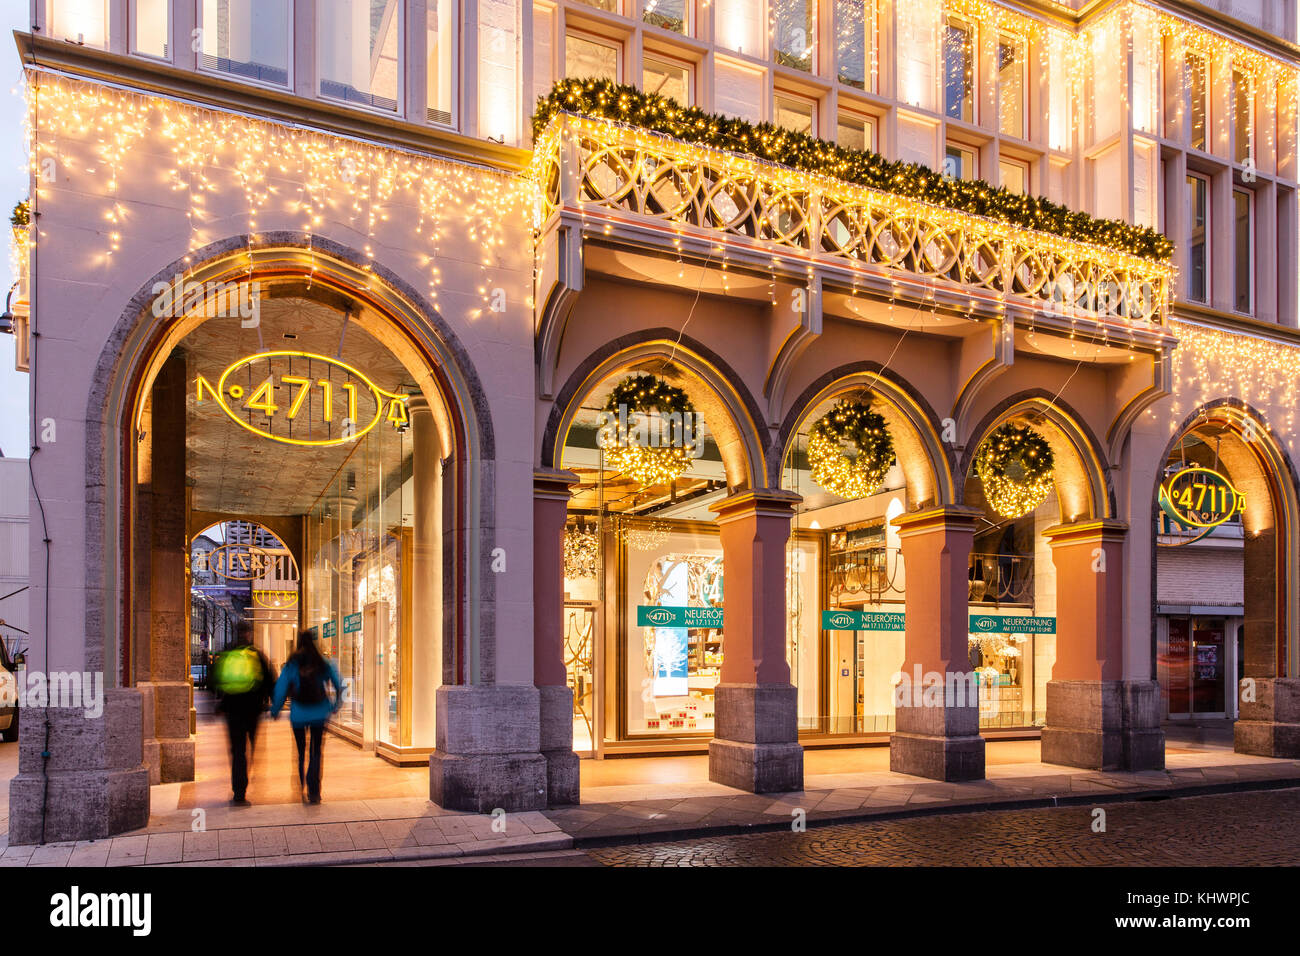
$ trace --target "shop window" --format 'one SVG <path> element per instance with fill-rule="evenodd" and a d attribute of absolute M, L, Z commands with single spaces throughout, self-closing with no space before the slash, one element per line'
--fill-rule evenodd
<path fill-rule="evenodd" d="M 861 90 L 876 91 L 878 67 L 877 62 L 877 0 L 837 0 L 834 7 L 837 75 L 840 82 Z"/>
<path fill-rule="evenodd" d="M 971 149 L 959 145 L 949 144 L 945 150 L 943 169 L 943 175 L 948 178 L 955 179 L 972 180 L 978 178 L 977 160 L 976 153 Z"/>
<path fill-rule="evenodd" d="M 1238 189 L 1233 192 L 1234 224 L 1234 310 L 1247 315 L 1253 312 L 1252 274 L 1254 265 L 1253 248 L 1253 195 L 1247 191 Z"/>
<path fill-rule="evenodd" d="M 690 33 L 688 0 L 646 0 L 642 15 L 644 22 L 673 32 L 685 35 Z"/>
<path fill-rule="evenodd" d="M 49 13 L 50 35 L 53 39 L 64 40 L 98 49 L 106 49 L 108 38 L 108 0 L 52 0 L 52 8 Z"/>
<path fill-rule="evenodd" d="M 427 118 L 429 122 L 445 125 L 454 124 L 456 60 L 456 0 L 427 0 L 426 54 L 427 70 Z"/>
<path fill-rule="evenodd" d="M 774 117 L 776 125 L 812 136 L 817 136 L 816 113 L 816 105 L 810 101 L 786 95 L 777 95 L 774 100 Z"/>
<path fill-rule="evenodd" d="M 397 111 L 402 62 L 401 52 L 401 0 L 319 0 L 317 7 L 318 61 L 321 95 L 385 111 Z"/>
<path fill-rule="evenodd" d="M 288 86 L 290 57 L 290 26 L 291 0 L 200 0 L 197 19 L 198 43 L 197 59 L 199 67 L 246 79 L 279 86 Z"/>
<path fill-rule="evenodd" d="M 949 18 L 944 28 L 943 46 L 945 113 L 948 117 L 974 123 L 976 119 L 975 104 L 975 92 L 974 27 L 959 18 Z"/>
<path fill-rule="evenodd" d="M 602 41 L 575 34 L 568 34 L 565 43 L 565 76 L 573 78 L 593 78 L 621 82 L 620 57 L 620 49 L 616 44 Z"/>
<path fill-rule="evenodd" d="M 170 0 L 132 0 L 130 10 L 131 51 L 136 54 L 150 56 L 165 60 L 170 58 Z"/>
<path fill-rule="evenodd" d="M 850 112 L 840 111 L 837 123 L 837 142 L 839 146 L 861 151 L 878 151 L 876 132 L 877 125 L 875 118 L 862 116 Z"/>
<path fill-rule="evenodd" d="M 1207 147 L 1208 109 L 1208 80 L 1207 63 L 1205 57 L 1197 53 L 1187 53 L 1185 62 L 1190 120 L 1190 147 L 1204 151 Z"/>
<path fill-rule="evenodd" d="M 778 64 L 795 69 L 810 72 L 815 69 L 814 57 L 816 40 L 816 3 L 812 0 L 772 0 L 772 33 L 774 40 L 774 59 Z"/>
<path fill-rule="evenodd" d="M 1233 151 L 1234 161 L 1241 164 L 1253 163 L 1254 99 L 1254 86 L 1252 78 L 1240 70 L 1234 69 L 1232 73 L 1233 127 Z"/>
<path fill-rule="evenodd" d="M 1001 35 L 998 40 L 997 57 L 999 108 L 999 129 L 1002 134 L 1019 138 L 1026 138 L 1026 53 L 1027 45 L 1023 38 Z"/>
<path fill-rule="evenodd" d="M 1209 291 L 1208 214 L 1208 179 L 1197 175 L 1189 175 L 1186 180 L 1187 198 L 1187 216 L 1189 232 L 1188 251 L 1188 274 L 1186 295 L 1190 300 L 1203 303 L 1208 301 Z"/>
<path fill-rule="evenodd" d="M 646 56 L 643 73 L 643 85 L 645 92 L 656 94 L 670 98 L 683 105 L 692 105 L 692 71 L 688 66 Z"/>
<path fill-rule="evenodd" d="M 1022 195 L 1028 194 L 1030 190 L 1030 171 L 1027 163 L 1012 159 L 1002 158 L 999 162 L 1000 185 L 1014 193 Z"/>

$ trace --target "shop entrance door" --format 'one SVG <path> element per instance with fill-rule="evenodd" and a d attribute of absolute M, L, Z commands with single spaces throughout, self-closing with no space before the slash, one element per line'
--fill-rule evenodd
<path fill-rule="evenodd" d="M 1225 621 L 1221 618 L 1193 618 L 1190 663 L 1191 671 L 1190 677 L 1192 710 L 1195 716 L 1223 717 L 1225 713 L 1224 665 L 1225 661 Z"/>

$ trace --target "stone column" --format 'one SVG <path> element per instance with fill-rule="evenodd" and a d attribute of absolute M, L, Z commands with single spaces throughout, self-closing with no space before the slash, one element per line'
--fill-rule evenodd
<path fill-rule="evenodd" d="M 152 390 L 152 434 L 148 436 L 151 451 L 150 522 L 150 566 L 147 599 L 149 614 L 147 673 L 138 674 L 147 706 L 152 705 L 152 728 L 145 741 L 145 763 L 149 766 L 151 784 L 194 780 L 195 741 L 190 733 L 191 687 L 189 677 L 189 591 L 186 571 L 188 542 L 185 457 L 186 363 L 182 353 L 174 353 L 159 371 Z"/>
<path fill-rule="evenodd" d="M 1046 721 L 1041 740 L 1042 762 L 1103 770 L 1161 769 L 1164 765 L 1164 737 L 1160 727 L 1160 696 L 1157 681 L 1124 679 L 1123 644 L 1124 547 L 1128 524 L 1119 521 L 1087 519 L 1046 528 L 1057 576 L 1057 651 L 1051 679 L 1046 686 Z"/>
<path fill-rule="evenodd" d="M 898 530 L 907 578 L 905 601 L 905 660 L 895 696 L 896 729 L 890 740 L 890 770 L 949 782 L 984 779 L 986 746 L 979 732 L 979 701 L 969 657 L 969 559 L 979 510 L 962 506 L 935 507 L 900 516 L 892 522 Z"/>
<path fill-rule="evenodd" d="M 563 560 L 564 538 L 570 487 L 579 483 L 578 475 L 565 471 L 547 469 L 534 471 L 533 535 L 534 681 L 540 695 L 540 749 L 547 762 L 547 801 L 550 806 L 579 804 L 579 759 L 573 750 L 573 694 L 568 685 L 564 659 L 563 610 L 564 575 Z"/>
<path fill-rule="evenodd" d="M 440 443 L 431 409 L 424 396 L 414 396 L 409 403 L 411 427 L 415 508 L 413 542 L 413 586 L 412 591 L 414 628 L 411 659 L 406 665 L 412 668 L 411 693 L 411 747 L 432 747 L 435 739 L 435 691 L 442 682 L 443 601 L 442 578 L 442 491 Z"/>
<path fill-rule="evenodd" d="M 802 499 L 796 494 L 774 488 L 735 493 L 712 507 L 717 516 L 724 556 L 724 632 L 722 678 L 715 691 L 715 738 L 708 747 L 710 780 L 755 793 L 799 791 L 803 785 L 803 758 L 797 735 L 797 700 L 786 656 L 786 550 L 794 506 Z"/>
<path fill-rule="evenodd" d="M 1247 530 L 1243 546 L 1245 585 L 1245 611 L 1243 649 L 1243 679 L 1237 689 L 1240 712 L 1234 727 L 1234 750 L 1239 753 L 1293 759 L 1300 756 L 1300 679 L 1282 676 L 1286 610 L 1279 600 L 1281 593 L 1277 527 L 1269 527 L 1253 532 Z M 1236 635 L 1226 635 L 1229 641 Z"/>

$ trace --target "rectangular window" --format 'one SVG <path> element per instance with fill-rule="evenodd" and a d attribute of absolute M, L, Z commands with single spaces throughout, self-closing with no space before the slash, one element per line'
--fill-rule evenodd
<path fill-rule="evenodd" d="M 948 117 L 975 123 L 975 86 L 974 27 L 956 18 L 949 18 L 944 28 L 943 43 L 945 112 Z"/>
<path fill-rule="evenodd" d="M 1233 141 L 1234 161 L 1238 163 L 1253 162 L 1254 96 L 1253 79 L 1242 71 L 1234 69 L 1232 73 L 1233 119 Z"/>
<path fill-rule="evenodd" d="M 1189 233 L 1189 253 L 1187 295 L 1190 300 L 1203 303 L 1208 301 L 1209 285 L 1208 260 L 1208 181 L 1203 177 L 1192 175 L 1187 177 L 1187 214 Z"/>
<path fill-rule="evenodd" d="M 812 72 L 815 68 L 814 59 L 816 35 L 815 0 L 772 0 L 774 59 L 778 64 L 800 70 Z"/>
<path fill-rule="evenodd" d="M 945 151 L 943 175 L 948 178 L 955 179 L 972 180 L 978 178 L 977 164 L 975 152 L 971 149 L 949 143 Z"/>
<path fill-rule="evenodd" d="M 669 61 L 646 57 L 644 64 L 643 79 L 644 92 L 669 97 L 685 107 L 692 104 L 692 74 L 689 67 Z"/>
<path fill-rule="evenodd" d="M 565 43 L 565 76 L 572 78 L 587 78 L 606 79 L 617 83 L 621 80 L 620 63 L 620 48 L 613 43 L 600 41 L 577 35 L 568 34 Z"/>
<path fill-rule="evenodd" d="M 840 82 L 858 89 L 875 91 L 877 84 L 877 0 L 837 0 L 834 7 L 837 75 Z"/>
<path fill-rule="evenodd" d="M 1234 190 L 1234 307 L 1237 312 L 1247 314 L 1253 312 L 1252 291 L 1252 281 L 1253 261 L 1252 194 L 1243 190 Z"/>
<path fill-rule="evenodd" d="M 55 0 L 52 11 L 50 35 L 53 39 L 69 41 L 98 49 L 106 49 L 108 38 L 108 0 Z"/>
<path fill-rule="evenodd" d="M 837 142 L 840 146 L 861 151 L 878 151 L 876 139 L 876 120 L 872 117 L 864 117 L 853 113 L 841 112 L 838 117 L 837 128 Z"/>
<path fill-rule="evenodd" d="M 805 100 L 778 94 L 774 101 L 775 124 L 781 127 L 813 136 L 817 136 L 815 104 Z"/>
<path fill-rule="evenodd" d="M 689 34 L 690 26 L 688 19 L 689 5 L 688 0 L 645 0 L 643 11 L 643 22 L 684 35 Z"/>
<path fill-rule="evenodd" d="M 290 55 L 290 0 L 201 0 L 198 10 L 198 63 L 200 67 L 247 79 L 280 86 L 288 86 Z"/>
<path fill-rule="evenodd" d="M 145 55 L 170 60 L 170 0 L 132 0 L 130 9 L 131 33 L 131 51 L 136 54 Z"/>
<path fill-rule="evenodd" d="M 620 13 L 620 0 L 576 0 L 576 2 L 607 12 L 616 13 Z"/>
<path fill-rule="evenodd" d="M 387 111 L 397 111 L 401 67 L 401 0 L 317 0 L 318 67 L 320 75 L 320 92 L 324 96 Z"/>
<path fill-rule="evenodd" d="M 1029 193 L 1030 185 L 1029 164 L 1017 160 L 1002 158 L 999 162 L 1000 185 L 1010 191 L 1020 195 L 1025 195 Z"/>
<path fill-rule="evenodd" d="M 999 127 L 1002 134 L 1022 138 L 1027 138 L 1025 126 L 1026 54 L 1026 42 L 1021 38 L 1001 34 L 999 38 L 997 55 L 999 107 Z"/>
<path fill-rule="evenodd" d="M 726 49 L 750 56 L 761 57 L 765 55 L 766 24 L 764 19 L 763 4 L 757 0 L 713 0 L 713 24 L 716 42 Z"/>
<path fill-rule="evenodd" d="M 1186 57 L 1186 71 L 1190 117 L 1190 147 L 1204 151 L 1207 147 L 1208 107 L 1207 93 L 1208 89 L 1207 66 L 1205 57 L 1196 53 L 1188 53 Z"/>
<path fill-rule="evenodd" d="M 454 78 L 457 74 L 455 61 L 456 51 L 455 41 L 456 33 L 456 0 L 427 0 L 426 54 L 427 62 L 427 118 L 429 122 L 447 125 L 453 124 L 455 99 Z"/>

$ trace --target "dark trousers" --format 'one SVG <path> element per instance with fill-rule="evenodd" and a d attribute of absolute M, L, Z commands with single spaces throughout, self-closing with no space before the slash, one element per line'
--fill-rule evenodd
<path fill-rule="evenodd" d="M 260 707 L 235 707 L 227 710 L 225 715 L 229 734 L 231 754 L 231 770 L 232 790 L 236 800 L 244 799 L 248 783 L 248 760 L 255 747 L 255 740 L 261 713 Z"/>
<path fill-rule="evenodd" d="M 292 728 L 297 747 L 299 780 L 301 785 L 305 782 L 307 787 L 309 800 L 319 800 L 321 795 L 321 780 L 323 756 L 323 733 L 325 722 L 320 721 Z M 307 736 L 310 730 L 310 754 L 307 761 L 306 774 L 304 779 L 304 758 L 307 747 Z"/>

